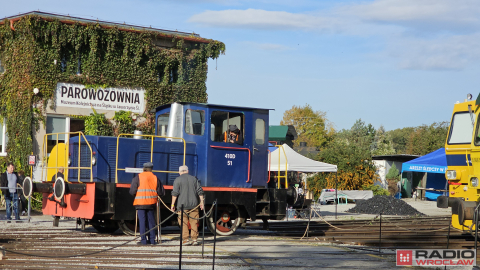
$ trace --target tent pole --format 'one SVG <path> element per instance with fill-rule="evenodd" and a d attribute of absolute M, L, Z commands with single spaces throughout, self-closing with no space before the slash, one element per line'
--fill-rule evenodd
<path fill-rule="evenodd" d="M 335 206 L 335 219 L 337 219 L 337 212 L 338 196 L 338 192 L 337 194 L 338 186 L 338 177 L 337 179 L 338 174 L 336 171 L 335 180 L 335 196 L 336 200 L 334 200 Z"/>

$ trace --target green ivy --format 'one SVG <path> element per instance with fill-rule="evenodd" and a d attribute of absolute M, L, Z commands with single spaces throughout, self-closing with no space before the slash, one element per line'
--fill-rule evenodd
<path fill-rule="evenodd" d="M 122 111 L 115 112 L 113 119 L 116 123 L 115 130 L 115 135 L 122 134 L 133 134 L 136 128 L 134 124 L 134 121 L 131 116 L 131 112 L 120 110 Z"/>
<path fill-rule="evenodd" d="M 213 40 L 185 41 L 181 35 L 172 37 L 153 31 L 126 31 L 116 28 L 104 28 L 99 24 L 64 24 L 57 20 L 48 20 L 36 15 L 28 15 L 13 24 L 14 30 L 10 29 L 10 22 L 6 19 L 0 26 L 0 55 L 6 71 L 0 75 L 0 113 L 6 117 L 9 141 L 7 145 L 8 159 L 14 162 L 18 169 L 28 171 L 27 156 L 33 151 L 32 140 L 34 129 L 39 129 L 39 122 L 45 122 L 45 109 L 49 100 L 53 99 L 57 82 L 77 83 L 94 87 L 128 87 L 145 89 L 147 107 L 142 116 L 148 119 L 136 128 L 148 134 L 153 132 L 153 115 L 147 112 L 161 105 L 176 102 L 198 102 L 203 103 L 207 101 L 206 83 L 207 73 L 207 63 L 209 58 L 215 59 L 225 52 L 225 45 L 221 42 Z M 92 134 L 112 134 L 113 130 L 103 115 L 92 114 L 85 123 L 91 130 Z M 157 46 L 154 42 L 168 39 L 175 44 L 171 49 Z M 7 160 L 3 156 L 0 160 L 0 169 Z M 32 88 L 39 88 L 39 94 L 33 95 Z"/>

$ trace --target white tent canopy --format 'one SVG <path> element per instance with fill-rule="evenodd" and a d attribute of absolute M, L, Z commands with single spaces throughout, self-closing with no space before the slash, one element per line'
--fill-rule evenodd
<path fill-rule="evenodd" d="M 283 149 L 280 147 L 269 155 L 271 160 L 269 160 L 270 167 L 270 171 L 274 172 L 279 170 L 279 165 L 280 167 L 280 171 L 286 171 L 286 165 L 285 154 L 288 162 L 287 165 L 287 171 L 310 172 L 337 172 L 337 166 L 330 164 L 317 161 L 308 158 L 298 153 L 291 148 L 287 144 L 283 144 Z M 280 154 L 280 166 L 279 164 L 279 153 Z"/>

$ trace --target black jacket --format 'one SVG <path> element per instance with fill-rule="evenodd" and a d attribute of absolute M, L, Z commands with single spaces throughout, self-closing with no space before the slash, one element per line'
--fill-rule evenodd
<path fill-rule="evenodd" d="M 8 187 L 8 181 L 7 174 L 8 173 L 5 172 L 1 173 L 0 182 L 0 186 L 2 187 L 2 191 L 3 195 L 5 196 L 9 196 L 10 194 Z M 17 184 L 22 184 L 18 175 L 15 171 L 14 173 L 16 176 L 17 180 Z M 3 189 L 3 188 L 7 188 L 5 189 Z"/>

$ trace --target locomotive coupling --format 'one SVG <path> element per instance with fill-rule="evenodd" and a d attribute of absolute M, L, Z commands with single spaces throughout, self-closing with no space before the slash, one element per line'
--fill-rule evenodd
<path fill-rule="evenodd" d="M 477 202 L 469 201 L 460 201 L 460 203 L 458 203 L 458 218 L 459 224 L 463 224 L 467 220 L 473 220 L 476 207 L 477 207 Z"/>
<path fill-rule="evenodd" d="M 80 183 L 74 183 L 76 184 L 70 183 L 66 183 L 63 179 L 59 177 L 55 182 L 55 184 L 53 190 L 53 194 L 57 200 L 61 200 L 66 194 L 76 194 L 85 195 L 86 193 L 86 184 Z"/>

